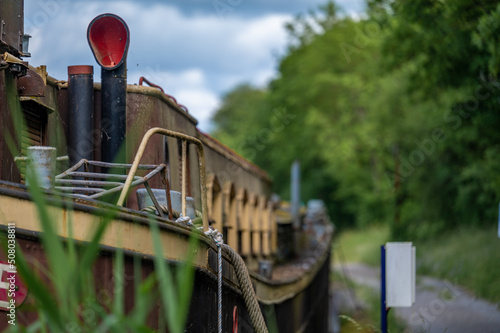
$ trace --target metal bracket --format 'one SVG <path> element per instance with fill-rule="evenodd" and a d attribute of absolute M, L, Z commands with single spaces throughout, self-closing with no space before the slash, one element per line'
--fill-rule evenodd
<path fill-rule="evenodd" d="M 45 83 L 43 78 L 37 71 L 30 69 L 32 68 L 27 68 L 25 74 L 18 79 L 17 84 L 17 88 L 19 92 L 20 96 L 32 96 L 41 97 L 45 96 Z"/>

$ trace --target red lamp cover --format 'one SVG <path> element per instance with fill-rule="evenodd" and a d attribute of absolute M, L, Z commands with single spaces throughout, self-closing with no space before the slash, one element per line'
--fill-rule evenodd
<path fill-rule="evenodd" d="M 122 18 L 116 15 L 107 13 L 108 14 L 102 14 L 94 18 L 88 26 L 87 34 L 87 38 L 95 58 L 99 65 L 108 70 L 114 69 L 121 65 L 125 60 L 127 55 L 129 43 L 129 30 L 127 25 Z"/>

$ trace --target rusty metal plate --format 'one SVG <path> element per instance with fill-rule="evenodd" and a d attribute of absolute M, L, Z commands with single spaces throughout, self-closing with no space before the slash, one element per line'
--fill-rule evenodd
<path fill-rule="evenodd" d="M 41 97 L 45 96 L 45 83 L 42 77 L 35 71 L 29 68 L 28 67 L 26 75 L 18 78 L 17 87 L 20 96 L 24 96 Z"/>
<path fill-rule="evenodd" d="M 19 0 L 2 0 L 0 3 L 0 51 L 7 51 L 17 56 L 22 52 L 22 37 L 24 33 L 23 12 L 23 1 Z"/>

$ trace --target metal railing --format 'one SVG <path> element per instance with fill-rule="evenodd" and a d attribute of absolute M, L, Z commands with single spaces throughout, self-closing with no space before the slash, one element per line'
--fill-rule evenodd
<path fill-rule="evenodd" d="M 119 173 L 106 173 L 90 172 L 90 166 L 95 166 L 107 169 L 114 172 L 121 170 L 131 169 L 132 164 L 110 163 L 83 159 L 64 172 L 55 177 L 55 189 L 62 192 L 69 192 L 71 196 L 95 199 L 101 198 L 120 191 L 124 188 L 127 175 Z M 169 184 L 167 174 L 167 166 L 163 164 L 156 165 L 144 164 L 137 167 L 141 170 L 152 170 L 144 176 L 134 176 L 131 185 L 134 187 L 143 184 L 160 216 L 165 217 L 163 211 L 160 206 L 150 187 L 148 181 L 159 173 L 167 190 L 167 202 L 169 214 L 169 218 L 173 220 L 171 205 Z M 77 171 L 83 166 L 84 171 Z"/>
<path fill-rule="evenodd" d="M 141 142 L 129 172 L 117 203 L 118 206 L 123 206 L 131 186 L 133 186 L 135 174 L 139 168 L 141 160 L 148 142 L 154 134 L 159 134 L 181 140 L 182 144 L 182 165 L 181 204 L 182 216 L 186 216 L 186 190 L 187 156 L 187 143 L 194 144 L 197 148 L 198 153 L 199 169 L 200 184 L 202 207 L 202 215 L 203 229 L 207 231 L 209 226 L 208 221 L 207 199 L 206 186 L 205 161 L 203 145 L 200 140 L 185 134 L 157 127 L 148 130 L 144 136 Z"/>
<path fill-rule="evenodd" d="M 166 173 L 168 167 L 164 164 L 155 165 L 151 164 L 139 164 L 148 142 L 154 134 L 158 134 L 178 139 L 182 142 L 181 178 L 181 210 L 182 216 L 186 217 L 187 176 L 187 144 L 191 143 L 197 147 L 198 153 L 200 185 L 202 206 L 202 215 L 203 229 L 208 231 L 208 216 L 205 165 L 203 145 L 198 139 L 185 134 L 157 127 L 151 129 L 146 132 L 140 144 L 132 164 L 113 163 L 94 161 L 83 159 L 69 169 L 55 177 L 55 189 L 64 192 L 69 192 L 71 196 L 97 199 L 121 191 L 117 204 L 122 207 L 131 188 L 143 184 L 160 216 L 165 218 L 164 211 L 159 204 L 150 187 L 148 181 L 156 175 L 160 173 L 166 191 L 168 218 L 173 220 L 173 213 L 170 192 L 170 185 Z M 90 165 L 110 170 L 129 170 L 128 175 L 117 173 L 104 173 L 90 172 Z M 137 170 L 151 170 L 146 176 L 136 176 Z M 77 171 L 83 166 L 84 171 Z"/>

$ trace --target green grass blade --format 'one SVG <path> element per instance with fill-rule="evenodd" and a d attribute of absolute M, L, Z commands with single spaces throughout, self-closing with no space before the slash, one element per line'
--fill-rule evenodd
<path fill-rule="evenodd" d="M 53 227 L 51 218 L 48 211 L 48 205 L 45 199 L 44 194 L 39 186 L 37 177 L 33 167 L 27 167 L 27 176 L 31 198 L 35 205 L 37 210 L 40 224 L 43 231 L 41 235 L 41 239 L 44 246 L 44 250 L 53 277 L 54 285 L 58 298 L 63 300 L 67 298 L 66 290 L 69 280 L 67 265 L 68 259 L 66 256 L 62 241 L 57 234 Z M 67 306 L 63 304 L 61 311 L 65 312 L 68 316 Z"/>
<path fill-rule="evenodd" d="M 107 216 L 102 218 L 97 227 L 90 242 L 86 246 L 79 265 L 83 269 L 90 269 L 98 256 L 101 249 L 100 246 L 100 242 L 112 218 L 111 216 Z"/>
<path fill-rule="evenodd" d="M 41 280 L 40 280 L 33 274 L 26 261 L 20 249 L 16 248 L 16 265 L 19 273 L 23 280 L 29 287 L 30 292 L 35 298 L 39 304 L 39 311 L 47 316 L 51 325 L 55 329 L 62 330 L 64 321 L 58 306 L 51 293 Z"/>
<path fill-rule="evenodd" d="M 191 299 L 191 295 L 193 288 L 195 274 L 194 266 L 193 266 L 195 251 L 198 244 L 198 238 L 195 234 L 190 237 L 188 251 L 186 260 L 177 271 L 178 295 L 178 314 L 181 322 L 186 322 L 190 304 Z"/>
<path fill-rule="evenodd" d="M 153 306 L 153 294 L 152 296 L 153 289 L 157 281 L 155 274 L 151 274 L 142 282 L 142 278 L 141 257 L 137 256 L 134 256 L 134 307 L 132 311 L 133 321 L 137 323 L 143 323 L 146 321 L 147 317 Z"/>
<path fill-rule="evenodd" d="M 113 313 L 118 317 L 122 317 L 124 312 L 124 305 L 123 307 L 124 301 L 124 257 L 123 250 L 119 247 L 116 251 L 115 256 L 114 279 L 114 292 Z"/>
<path fill-rule="evenodd" d="M 178 315 L 178 311 L 177 296 L 174 287 L 172 272 L 166 263 L 164 259 L 162 247 L 159 234 L 160 232 L 156 221 L 150 219 L 151 230 L 155 252 L 154 263 L 155 261 L 155 268 L 158 279 L 160 294 L 169 330 L 173 333 L 182 333 L 183 329 L 182 324 Z"/>

